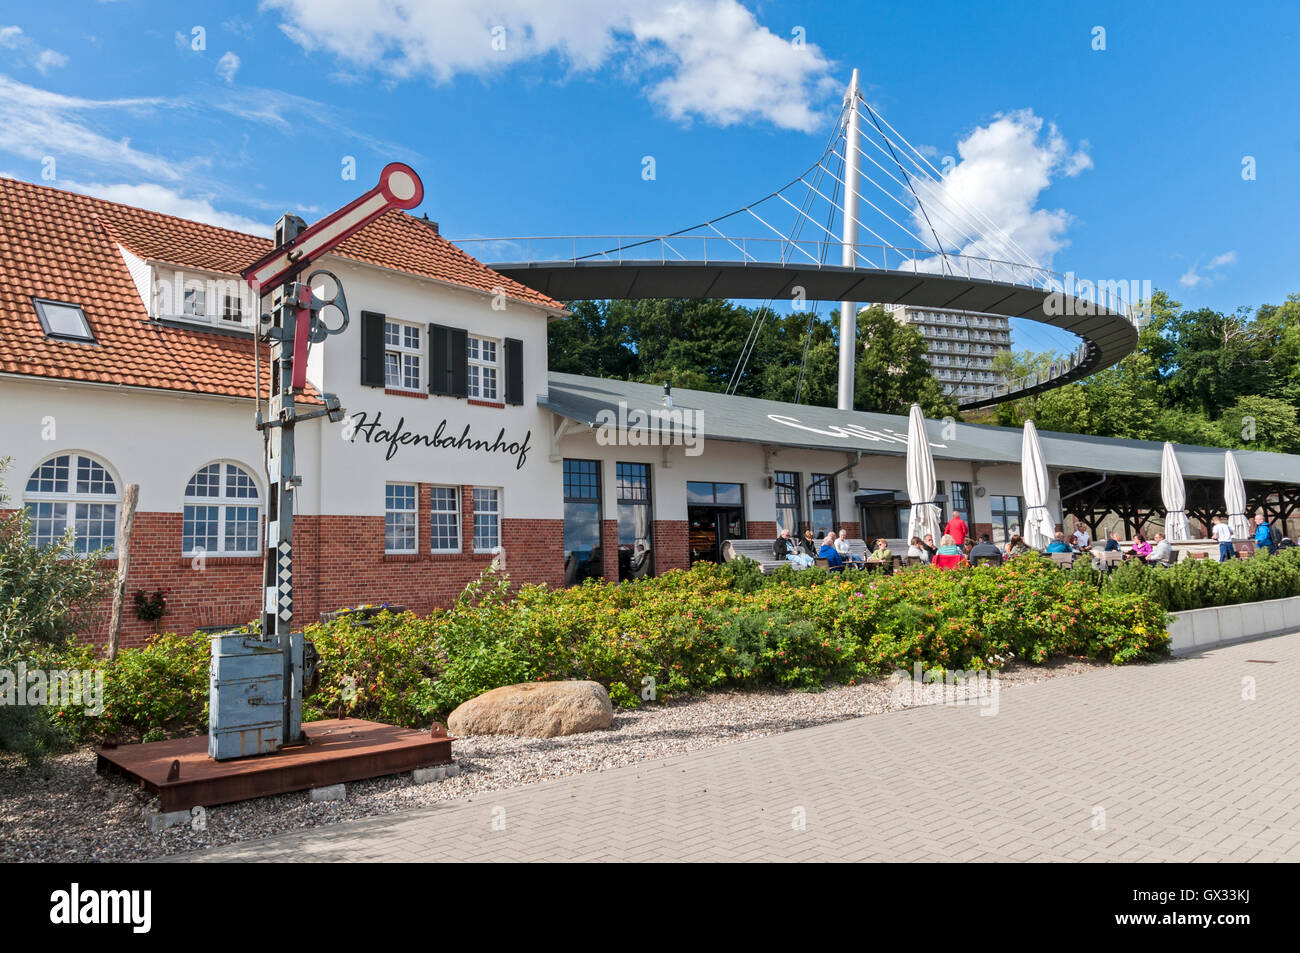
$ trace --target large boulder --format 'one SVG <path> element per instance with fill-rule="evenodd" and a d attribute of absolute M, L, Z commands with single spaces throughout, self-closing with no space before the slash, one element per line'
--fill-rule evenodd
<path fill-rule="evenodd" d="M 456 735 L 496 734 L 546 738 L 607 728 L 612 722 L 613 709 L 606 689 L 596 681 L 569 681 L 524 683 L 495 688 L 458 706 L 449 717 L 447 726 L 450 733 Z"/>

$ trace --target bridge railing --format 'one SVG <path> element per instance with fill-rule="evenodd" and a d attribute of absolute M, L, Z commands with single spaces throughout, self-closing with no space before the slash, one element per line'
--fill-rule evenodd
<path fill-rule="evenodd" d="M 697 231 L 668 236 L 529 236 L 498 238 L 470 238 L 453 240 L 467 252 L 488 263 L 520 265 L 571 262 L 609 262 L 619 264 L 689 262 L 707 264 L 769 264 L 806 268 L 845 267 L 847 256 L 853 267 L 998 281 L 1063 294 L 1073 281 L 1069 276 L 1038 266 L 1017 262 L 879 244 L 858 243 L 850 247 L 831 239 L 794 239 L 782 237 L 732 237 L 720 233 Z M 1091 294 L 1077 295 L 1110 312 L 1124 315 L 1137 325 L 1132 303 L 1119 283 L 1088 283 Z"/>
<path fill-rule="evenodd" d="M 1005 379 L 989 387 L 980 389 L 971 394 L 965 395 L 957 394 L 960 402 L 982 401 L 992 397 L 1009 397 L 1033 390 L 1070 374 L 1088 359 L 1088 345 L 1082 342 L 1077 348 L 1051 364 L 1046 368 L 1029 375 L 1009 380 Z"/>

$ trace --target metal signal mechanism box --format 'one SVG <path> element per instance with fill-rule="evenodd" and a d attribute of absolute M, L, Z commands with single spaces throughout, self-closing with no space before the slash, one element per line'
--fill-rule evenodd
<path fill-rule="evenodd" d="M 248 633 L 235 631 L 214 635 L 211 640 L 209 739 L 209 756 L 219 761 L 274 752 L 282 748 L 286 695 L 284 689 L 284 659 L 277 644 Z M 291 633 L 293 680 L 300 693 L 302 685 L 304 641 L 302 633 Z M 291 713 L 294 717 L 294 739 L 301 730 L 299 709 Z"/>

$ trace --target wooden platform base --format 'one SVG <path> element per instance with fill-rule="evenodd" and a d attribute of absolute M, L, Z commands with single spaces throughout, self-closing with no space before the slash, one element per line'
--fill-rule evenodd
<path fill-rule="evenodd" d="M 116 772 L 139 781 L 141 786 L 160 798 L 162 812 L 186 810 L 196 806 L 210 806 L 398 773 L 452 762 L 450 737 L 431 737 L 430 731 L 409 729 L 356 719 L 330 719 L 304 724 L 307 744 L 260 756 L 219 762 L 209 758 L 207 735 L 172 740 L 98 749 L 97 770 Z M 178 776 L 169 779 L 173 762 L 179 762 Z"/>

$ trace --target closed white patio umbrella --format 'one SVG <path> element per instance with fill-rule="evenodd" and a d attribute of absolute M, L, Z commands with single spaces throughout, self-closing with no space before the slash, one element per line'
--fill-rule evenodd
<path fill-rule="evenodd" d="M 1056 524 L 1047 508 L 1048 496 L 1050 488 L 1047 470 L 1036 429 L 1032 420 L 1026 420 L 1023 430 L 1022 445 L 1022 484 L 1026 507 L 1023 521 L 1025 542 L 1033 549 L 1044 549 L 1054 537 Z"/>
<path fill-rule="evenodd" d="M 1248 539 L 1252 535 L 1248 520 L 1245 514 L 1246 506 L 1246 494 L 1243 480 L 1232 452 L 1228 450 L 1225 455 L 1224 499 L 1230 527 L 1234 538 Z"/>
<path fill-rule="evenodd" d="M 924 418 L 919 404 L 914 403 L 910 408 L 906 463 L 907 490 L 911 507 L 908 536 L 924 538 L 927 533 L 932 535 L 937 546 L 940 539 L 939 509 L 935 502 L 936 490 L 936 476 Z"/>
<path fill-rule="evenodd" d="M 1171 542 L 1190 540 L 1190 525 L 1185 511 L 1186 501 L 1186 494 L 1183 476 L 1172 443 L 1165 442 L 1162 456 L 1161 479 L 1161 496 L 1166 511 L 1165 522 L 1165 536 Z"/>

